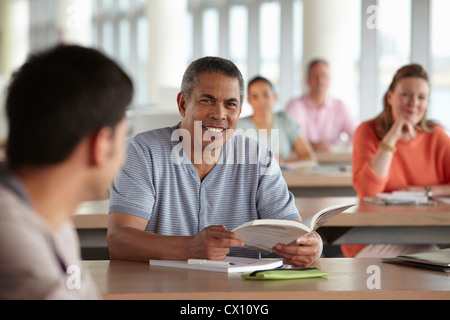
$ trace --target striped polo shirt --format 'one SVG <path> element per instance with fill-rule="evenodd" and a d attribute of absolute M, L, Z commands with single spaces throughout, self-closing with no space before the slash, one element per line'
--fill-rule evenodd
<path fill-rule="evenodd" d="M 126 146 L 126 159 L 122 169 L 116 178 L 110 190 L 110 212 L 119 212 L 134 215 L 148 220 L 146 230 L 162 235 L 194 236 L 204 228 L 213 225 L 224 225 L 228 230 L 232 230 L 241 224 L 256 219 L 285 219 L 292 220 L 300 218 L 293 195 L 289 192 L 278 164 L 270 150 L 251 139 L 240 135 L 233 135 L 223 149 L 218 162 L 205 178 L 201 181 L 190 159 L 183 150 L 180 140 L 179 130 L 174 126 L 143 132 L 130 139 Z M 231 248 L 231 255 L 253 257 L 260 255 L 244 248 Z"/>

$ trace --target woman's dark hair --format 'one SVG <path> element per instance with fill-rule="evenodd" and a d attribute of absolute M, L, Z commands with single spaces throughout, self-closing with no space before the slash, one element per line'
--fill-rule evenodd
<path fill-rule="evenodd" d="M 255 77 L 251 79 L 248 83 L 247 88 L 248 91 L 250 87 L 250 86 L 255 83 L 260 81 L 265 83 L 269 85 L 272 90 L 274 90 L 273 85 L 267 78 L 260 76 L 255 76 Z"/>
<path fill-rule="evenodd" d="M 83 138 L 105 127 L 113 128 L 124 118 L 127 107 L 132 102 L 133 88 L 131 79 L 115 62 L 96 50 L 72 45 L 61 45 L 30 56 L 26 63 L 13 75 L 7 94 L 6 103 L 6 111 L 9 124 L 9 131 L 7 147 L 7 159 L 10 166 L 15 167 L 23 165 L 44 166 L 58 163 L 66 159 Z"/>

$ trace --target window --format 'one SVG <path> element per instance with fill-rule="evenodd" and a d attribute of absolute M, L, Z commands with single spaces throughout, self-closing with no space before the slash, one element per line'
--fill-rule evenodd
<path fill-rule="evenodd" d="M 208 55 L 215 55 L 232 60 L 242 72 L 245 81 L 257 75 L 262 75 L 272 81 L 278 93 L 282 92 L 282 98 L 291 97 L 301 89 L 294 82 L 300 74 L 301 56 L 302 0 L 278 0 L 274 1 L 262 0 L 223 0 L 219 1 L 199 0 L 189 0 L 189 18 L 192 24 L 191 30 L 192 34 L 192 60 Z M 250 115 L 253 111 L 245 100 L 241 116 Z M 290 53 L 283 57 L 283 44 Z M 292 18 L 283 21 L 283 15 L 291 15 Z M 276 108 L 281 108 L 285 101 L 280 102 Z M 283 43 L 282 36 L 290 40 Z M 287 77 L 281 80 L 281 74 Z"/>
<path fill-rule="evenodd" d="M 384 0 L 378 0 L 378 16 L 380 20 L 378 27 L 379 52 L 378 61 L 378 97 L 377 102 L 381 111 L 382 105 L 382 99 L 396 71 L 404 65 L 410 63 L 411 59 L 411 0 L 398 0 L 394 1 Z"/>
<path fill-rule="evenodd" d="M 248 8 L 243 5 L 233 5 L 230 9 L 229 26 L 230 24 L 230 33 L 229 42 L 230 58 L 238 67 L 246 79 L 248 76 Z"/>
<path fill-rule="evenodd" d="M 301 70 L 302 66 L 303 48 L 303 25 L 302 21 L 303 11 L 303 1 L 299 0 L 294 1 L 292 34 L 293 54 L 293 69 L 294 70 L 292 77 L 293 84 L 292 91 L 292 97 L 299 96 L 303 93 L 302 86 L 301 87 L 302 79 L 302 74 Z"/>
<path fill-rule="evenodd" d="M 429 111 L 429 118 L 439 121 L 445 128 L 447 132 L 450 132 L 450 43 L 447 36 L 450 29 L 450 21 L 448 14 L 450 11 L 450 2 L 447 0 L 432 0 L 431 5 L 431 68 L 430 72 L 431 92 Z"/>
<path fill-rule="evenodd" d="M 219 22 L 220 22 L 218 9 L 213 8 L 209 8 L 204 11 L 203 16 L 203 39 L 202 44 L 203 42 L 203 54 L 206 56 L 219 56 Z"/>
<path fill-rule="evenodd" d="M 146 1 L 140 0 L 93 0 L 93 46 L 103 51 L 117 61 L 127 72 L 133 79 L 135 87 L 135 93 L 133 105 L 135 108 L 148 107 L 148 85 L 147 66 L 149 47 L 149 37 L 148 22 L 145 16 L 144 9 Z"/>
<path fill-rule="evenodd" d="M 280 3 L 276 2 L 265 2 L 261 4 L 260 11 L 259 29 L 260 45 L 260 66 L 259 73 L 270 80 L 276 89 L 278 87 L 280 78 L 280 50 L 281 46 L 280 35 L 280 24 L 281 16 Z"/>
<path fill-rule="evenodd" d="M 29 3 L 29 19 L 30 23 L 29 34 L 29 50 L 31 51 L 42 50 L 52 45 L 55 45 L 58 41 L 58 34 L 55 17 L 56 17 L 56 11 L 57 7 L 56 0 L 31 0 Z"/>

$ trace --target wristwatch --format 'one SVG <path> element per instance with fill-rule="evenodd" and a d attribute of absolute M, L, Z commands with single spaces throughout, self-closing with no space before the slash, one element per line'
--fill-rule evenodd
<path fill-rule="evenodd" d="M 430 199 L 434 196 L 433 195 L 432 188 L 430 186 L 426 186 L 428 187 L 425 187 L 427 197 Z"/>

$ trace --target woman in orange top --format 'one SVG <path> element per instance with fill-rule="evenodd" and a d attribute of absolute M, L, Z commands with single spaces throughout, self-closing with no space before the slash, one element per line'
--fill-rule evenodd
<path fill-rule="evenodd" d="M 441 126 L 426 117 L 430 87 L 427 73 L 420 65 L 412 64 L 405 66 L 398 70 L 383 100 L 384 108 L 381 114 L 375 118 L 360 125 L 355 132 L 352 163 L 353 169 L 353 185 L 361 201 L 366 196 L 373 196 L 381 192 L 390 192 L 396 190 L 422 191 L 430 197 L 450 196 L 450 138 Z M 421 249 L 410 246 L 395 246 L 394 250 L 390 250 L 391 255 L 408 253 Z M 353 256 L 365 246 L 343 246 L 342 250 L 345 256 Z M 380 251 L 380 253 L 388 254 L 389 251 Z M 385 250 L 386 246 L 381 246 Z"/>

